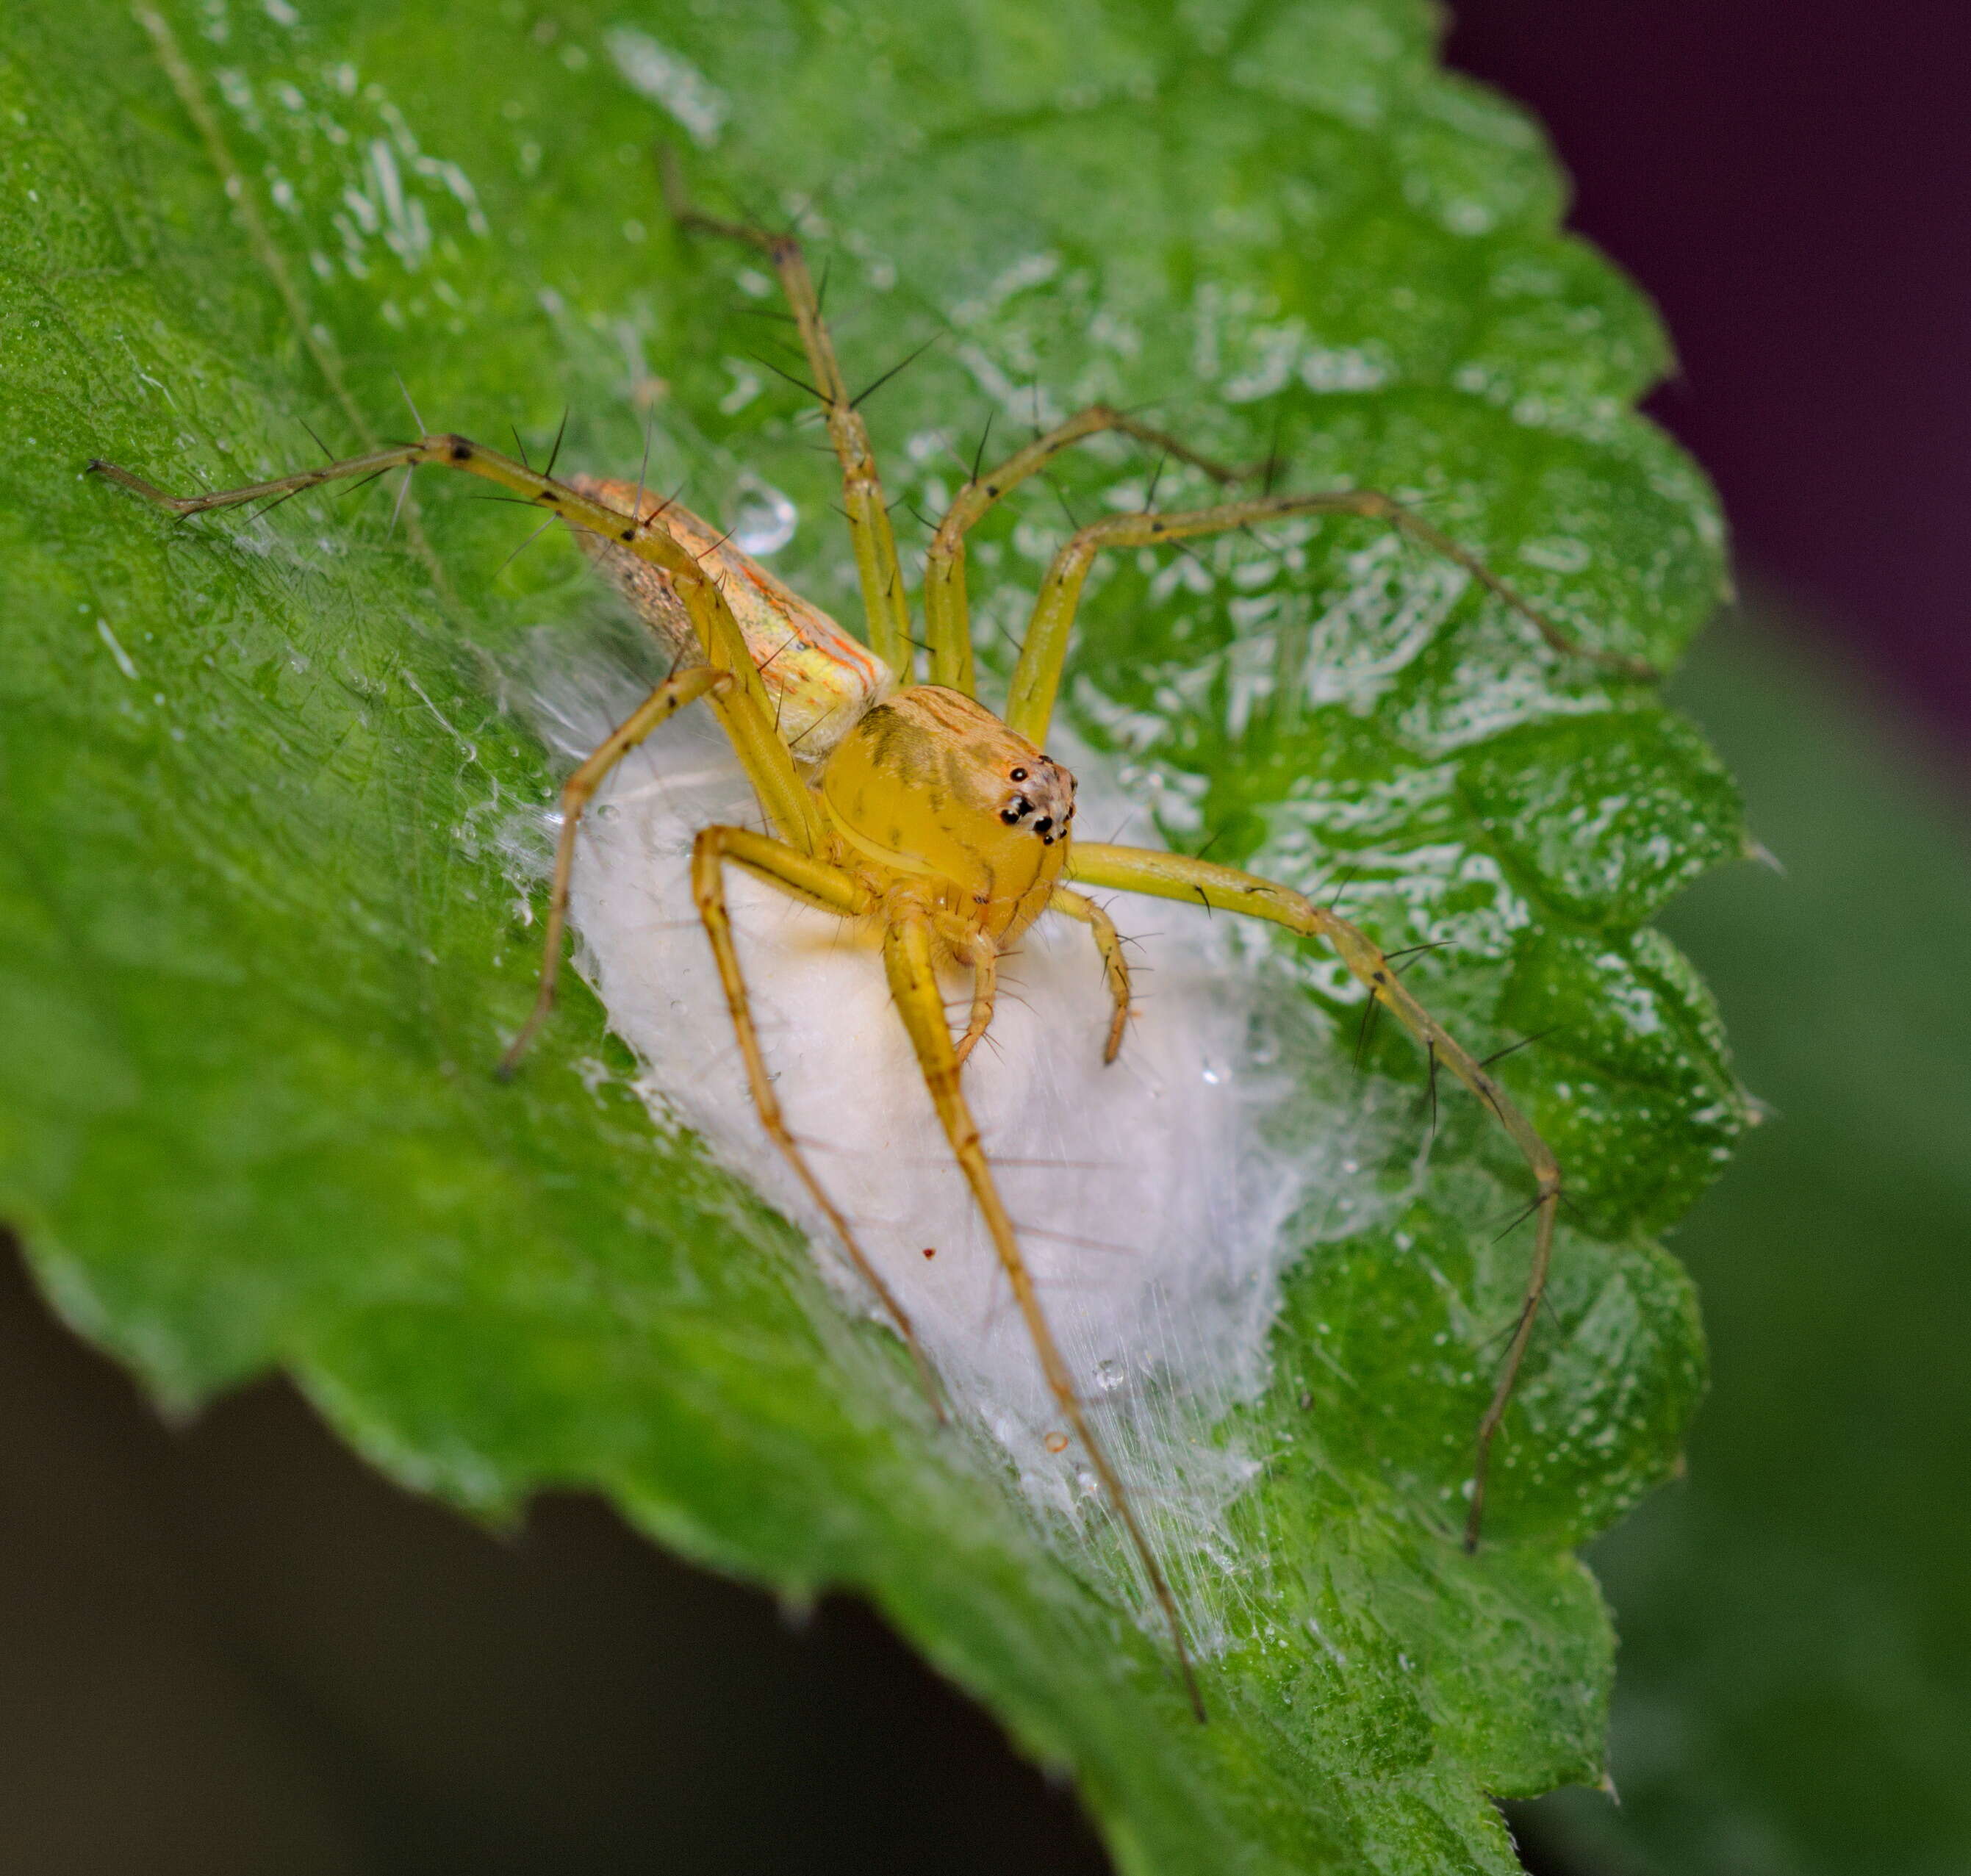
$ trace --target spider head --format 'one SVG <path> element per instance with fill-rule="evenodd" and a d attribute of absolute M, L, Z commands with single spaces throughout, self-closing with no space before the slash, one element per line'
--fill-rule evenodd
<path fill-rule="evenodd" d="M 1076 783 L 1071 773 L 1044 754 L 1024 753 L 1002 763 L 1005 780 L 997 813 L 1002 825 L 1038 838 L 1044 845 L 1051 845 L 1065 836 L 1074 813 Z"/>

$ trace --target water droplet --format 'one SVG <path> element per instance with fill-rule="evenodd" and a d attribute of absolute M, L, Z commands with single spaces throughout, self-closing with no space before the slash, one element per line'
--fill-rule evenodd
<path fill-rule="evenodd" d="M 728 509 L 733 544 L 744 553 L 757 558 L 770 555 L 786 546 L 795 535 L 798 512 L 790 498 L 748 471 L 737 481 Z"/>

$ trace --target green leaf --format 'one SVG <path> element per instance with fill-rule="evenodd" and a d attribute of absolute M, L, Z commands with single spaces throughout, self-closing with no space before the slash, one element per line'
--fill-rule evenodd
<path fill-rule="evenodd" d="M 1070 715 L 1182 844 L 1332 892 L 1389 947 L 1432 943 L 1406 979 L 1484 1054 L 1556 1025 L 1500 1070 L 1574 1168 L 1549 1311 L 1501 1441 L 1489 1542 L 1474 1558 L 1455 1542 L 1474 1429 L 1524 1275 L 1523 1172 L 1469 1102 L 1446 1099 L 1427 1173 L 1410 1174 L 1429 1123 L 1422 1065 L 1399 1037 L 1369 1037 L 1370 1062 L 1417 1096 L 1387 1170 L 1393 1214 L 1338 1239 L 1309 1219 L 1273 1342 L 1274 1382 L 1230 1431 L 1266 1467 L 1227 1515 L 1240 1588 L 1202 1729 L 1190 1721 L 1158 1642 L 1030 1524 L 1001 1478 L 928 1428 L 893 1339 L 835 1312 L 797 1238 L 685 1139 L 653 1132 L 593 1001 L 577 991 L 519 1084 L 486 1073 L 530 996 L 534 950 L 500 850 L 510 816 L 552 796 L 549 762 L 502 692 L 529 629 L 552 618 L 592 643 L 608 616 L 562 542 L 520 555 L 517 518 L 431 481 L 393 536 L 386 508 L 310 497 L 269 516 L 174 526 L 79 473 L 97 454 L 182 487 L 249 480 L 402 427 L 397 373 L 435 424 L 546 441 L 568 409 L 565 461 L 628 474 L 658 413 L 649 478 L 716 513 L 755 475 L 822 518 L 832 496 L 797 392 L 751 361 L 778 342 L 748 256 L 676 234 L 656 200 L 649 148 L 668 140 L 715 206 L 784 216 L 806 198 L 851 376 L 871 380 L 927 337 L 940 342 L 868 405 L 897 493 L 929 513 L 955 487 L 986 413 L 1138 403 L 1222 460 L 1281 459 L 1293 486 L 1379 485 L 1416 501 L 1588 643 L 1672 664 L 1721 589 L 1720 528 L 1702 477 L 1629 407 L 1666 362 L 1650 313 L 1602 261 L 1555 232 L 1560 181 L 1523 118 L 1432 65 L 1432 15 L 1403 0 L 1274 4 L 667 8 L 219 5 L 157 18 L 85 0 L 0 27 L 8 615 L 0 645 L 0 1200 L 62 1308 L 178 1402 L 282 1363 L 352 1442 L 396 1476 L 497 1516 L 544 1482 L 595 1486 L 686 1555 L 793 1591 L 854 1585 L 1041 1757 L 1070 1767 L 1123 1868 L 1144 1871 L 1515 1867 L 1490 1797 L 1598 1777 L 1611 1638 L 1573 1546 L 1671 1467 L 1702 1360 L 1689 1286 L 1647 1240 L 1715 1173 L 1741 1109 L 1702 987 L 1645 920 L 1683 880 L 1743 845 L 1734 795 L 1697 739 L 1640 687 L 1563 658 L 1458 575 L 1357 523 L 1310 523 L 1100 571 L 1070 676 Z M 981 530 L 971 578 L 993 666 L 1067 524 L 1044 490 Z M 1143 501 L 1155 464 L 1100 446 L 1060 461 L 1060 505 L 1077 515 Z M 776 566 L 832 610 L 855 617 L 843 542 L 810 525 Z M 1331 958 L 1296 948 L 1294 969 L 1340 1034 L 1306 1073 L 1346 1061 L 1355 993 Z M 1159 500 L 1202 500 L 1206 485 L 1173 468 Z"/>
<path fill-rule="evenodd" d="M 1926 765 L 1908 720 L 1889 715 L 1866 663 L 1829 658 L 1812 627 L 1768 606 L 1705 647 L 1678 688 L 1743 772 L 1753 825 L 1786 869 L 1743 868 L 1709 882 L 1676 909 L 1675 925 L 1732 1008 L 1745 1078 L 1774 1110 L 1728 1181 L 1693 1211 L 1676 1240 L 1702 1286 L 1719 1379 L 1696 1431 L 1689 1477 L 1597 1545 L 1595 1556 L 1623 1624 L 1624 1675 L 1614 1702 L 1614 1770 L 1621 1809 L 1575 1793 L 1536 1808 L 1546 1840 L 1569 1842 L 1578 1865 L 1710 1876 L 1755 1870 L 1810 1876 L 1961 1865 L 1971 1838 L 1971 1796 L 1955 1746 L 1971 1728 L 1971 1510 L 1960 1489 L 1960 1444 L 1937 1435 L 1971 1416 L 1971 1298 L 1962 1279 L 1971 1214 L 1971 1028 L 1960 982 L 1971 924 L 1971 880 L 1960 778 Z"/>

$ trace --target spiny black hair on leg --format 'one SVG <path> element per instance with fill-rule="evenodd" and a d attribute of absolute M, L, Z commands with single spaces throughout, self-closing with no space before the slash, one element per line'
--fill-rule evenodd
<path fill-rule="evenodd" d="M 1363 1015 L 1359 1028 L 1354 1053 L 1354 1069 L 1358 1075 L 1362 1071 L 1367 1049 L 1382 1008 L 1380 998 L 1372 992 L 1367 999 Z"/>
<path fill-rule="evenodd" d="M 567 431 L 570 413 L 569 408 L 565 405 L 543 474 L 551 480 Z"/>
<path fill-rule="evenodd" d="M 829 401 L 825 394 L 804 379 L 784 369 L 773 361 L 755 352 L 746 355 L 826 406 Z"/>
<path fill-rule="evenodd" d="M 1490 1241 L 1495 1244 L 1510 1235 L 1530 1219 L 1544 1202 L 1543 1197 L 1537 1196 L 1523 1207 L 1516 1210 L 1502 1229 L 1499 1230 Z"/>
<path fill-rule="evenodd" d="M 849 405 L 852 409 L 859 409 L 862 404 L 930 350 L 943 335 L 935 334 L 914 350 L 901 361 L 881 374 L 861 392 L 850 399 Z"/>
<path fill-rule="evenodd" d="M 393 375 L 413 417 L 415 427 L 421 435 L 428 434 L 428 430 L 401 374 L 393 372 Z"/>
<path fill-rule="evenodd" d="M 363 477 L 343 489 L 335 492 L 335 499 L 345 499 L 360 492 L 389 471 L 387 468 L 378 470 Z M 513 500 L 517 498 L 487 497 L 484 499 L 497 499 Z"/>
<path fill-rule="evenodd" d="M 407 466 L 403 473 L 398 493 L 386 532 L 386 542 L 394 537 L 395 532 L 409 497 L 413 471 Z"/>
<path fill-rule="evenodd" d="M 550 516 L 524 539 L 503 561 L 494 575 L 495 580 L 517 559 L 521 553 L 555 525 L 555 517 Z"/>
<path fill-rule="evenodd" d="M 1544 1030 L 1525 1037 L 1494 1052 L 1481 1060 L 1481 1066 L 1488 1067 L 1493 1063 L 1533 1045 L 1558 1032 L 1560 1025 L 1553 1025 Z"/>
<path fill-rule="evenodd" d="M 1275 400 L 1272 434 L 1265 464 L 1262 496 L 1270 497 L 1273 492 L 1278 471 L 1283 467 L 1279 448 L 1285 417 L 1285 402 Z"/>
<path fill-rule="evenodd" d="M 1449 946 L 1453 941 L 1448 939 L 1419 943 L 1385 953 L 1385 959 L 1393 964 L 1399 959 L 1409 959 Z"/>

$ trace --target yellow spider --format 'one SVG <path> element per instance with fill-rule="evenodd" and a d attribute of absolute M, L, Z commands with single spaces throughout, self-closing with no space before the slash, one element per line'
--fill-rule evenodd
<path fill-rule="evenodd" d="M 1334 513 L 1377 519 L 1456 565 L 1535 625 L 1552 648 L 1637 677 L 1655 675 L 1640 661 L 1578 647 L 1471 553 L 1381 493 L 1360 490 L 1263 496 L 1188 511 L 1117 514 L 1077 529 L 1046 572 L 1002 717 L 976 699 L 965 575 L 966 533 L 1000 498 L 1081 438 L 1116 431 L 1152 442 L 1227 483 L 1240 478 L 1106 406 L 1086 409 L 966 484 L 935 532 L 922 585 L 930 682 L 916 683 L 908 602 L 869 435 L 844 383 L 798 240 L 708 217 L 683 202 L 668 179 L 683 225 L 751 244 L 772 262 L 798 327 L 836 455 L 868 624 L 868 643 L 853 639 L 685 509 L 624 482 L 552 477 L 459 435 L 438 435 L 246 487 L 179 498 L 100 460 L 89 467 L 181 516 L 422 464 L 448 466 L 486 478 L 568 523 L 679 662 L 565 783 L 537 1001 L 500 1064 L 510 1073 L 552 1005 L 580 816 L 612 767 L 675 712 L 703 698 L 728 734 L 773 832 L 710 825 L 696 836 L 691 878 L 761 1119 L 908 1346 L 935 1410 L 938 1391 L 911 1321 L 787 1127 L 758 1043 L 727 911 L 723 868 L 736 862 L 793 898 L 878 928 L 888 981 L 940 1122 L 990 1235 L 1047 1382 L 1140 1560 L 1166 1622 L 1192 1707 L 1204 1716 L 1175 1599 L 1116 1471 L 1090 1426 L 1043 1308 L 965 1095 L 963 1064 L 992 1021 L 999 956 L 1046 912 L 1088 927 L 1113 999 L 1104 1060 L 1116 1059 L 1130 1011 L 1130 973 L 1111 918 L 1076 887 L 1095 886 L 1182 900 L 1269 920 L 1331 945 L 1357 979 L 1487 1106 L 1525 1157 L 1534 1182 L 1535 1246 L 1518 1315 L 1477 1433 L 1465 1543 L 1477 1542 L 1491 1446 L 1519 1373 L 1548 1275 L 1562 1177 L 1552 1154 L 1494 1080 L 1403 987 L 1383 952 L 1358 927 L 1285 886 L 1200 858 L 1075 839 L 1075 777 L 1043 751 L 1082 586 L 1098 552 L 1153 546 L 1289 516 Z M 939 968 L 956 964 L 973 974 L 969 1021 L 954 1039 L 939 987 Z"/>

